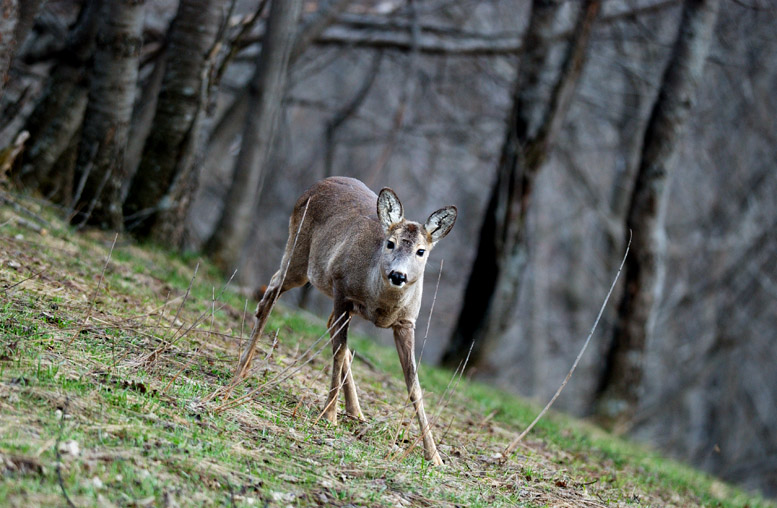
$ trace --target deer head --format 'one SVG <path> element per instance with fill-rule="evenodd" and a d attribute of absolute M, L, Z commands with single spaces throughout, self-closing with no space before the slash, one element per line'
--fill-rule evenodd
<path fill-rule="evenodd" d="M 384 280 L 392 287 L 399 288 L 412 285 L 422 278 L 429 253 L 437 242 L 448 234 L 456 221 L 457 209 L 453 206 L 444 207 L 431 214 L 424 225 L 404 219 L 403 207 L 395 192 L 389 188 L 383 188 L 379 194 L 377 204 L 377 213 L 386 237 L 381 255 L 380 265 Z"/>

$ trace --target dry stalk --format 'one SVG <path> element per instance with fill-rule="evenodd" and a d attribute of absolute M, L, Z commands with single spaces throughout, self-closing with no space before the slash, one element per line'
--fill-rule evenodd
<path fill-rule="evenodd" d="M 322 352 L 332 339 L 326 341 L 323 346 L 316 351 L 311 355 L 309 355 L 310 351 L 329 333 L 346 314 L 344 313 L 297 359 L 275 376 L 274 378 L 240 397 L 231 401 L 225 402 L 214 409 L 214 412 L 222 412 L 226 410 L 237 406 L 241 404 L 251 397 L 269 388 L 277 385 L 289 378 L 300 370 Z M 231 385 L 226 388 L 230 391 L 225 395 L 228 396 L 232 389 L 244 380 L 245 378 L 233 380 Z M 351 321 L 349 316 L 332 335 L 336 335 Z M 304 362 L 297 366 L 297 362 L 304 357 L 309 356 Z M 296 369 L 290 370 L 296 367 Z"/>
<path fill-rule="evenodd" d="M 177 379 L 184 370 L 192 365 L 197 358 L 197 353 L 199 352 L 199 348 L 196 348 L 192 354 L 192 357 L 190 361 L 183 364 L 181 367 L 170 380 L 160 393 L 161 394 L 165 394 L 170 387 Z"/>
<path fill-rule="evenodd" d="M 109 252 L 102 269 L 98 284 L 92 296 L 92 298 L 86 314 L 81 324 L 74 334 L 67 343 L 68 347 L 72 343 L 75 338 L 84 330 L 93 310 L 97 295 L 102 285 L 107 267 L 109 263 L 118 238 L 118 233 L 116 233 Z"/>
<path fill-rule="evenodd" d="M 239 350 L 242 350 L 242 340 L 244 335 L 244 331 L 245 319 L 247 312 L 248 300 L 246 297 L 244 305 L 244 310 L 241 316 L 241 325 L 239 339 Z"/>
<path fill-rule="evenodd" d="M 316 384 L 321 378 L 325 372 L 328 365 L 325 362 L 324 365 L 320 368 L 318 373 L 310 382 L 307 387 L 311 392 L 314 384 Z M 292 417 L 296 417 L 296 415 L 304 399 L 304 396 L 300 396 L 300 397 L 292 412 Z"/>
<path fill-rule="evenodd" d="M 145 364 L 153 362 L 161 354 L 177 343 L 181 339 L 187 335 L 200 323 L 207 317 L 208 310 L 202 312 L 192 324 L 181 333 L 180 333 L 183 328 L 183 322 L 173 334 L 173 338 L 169 341 L 164 343 L 158 348 L 147 355 L 141 362 Z M 199 266 L 199 262 L 195 269 L 195 273 L 191 280 L 174 319 L 172 325 L 177 321 L 182 308 L 188 298 L 189 293 L 195 276 Z M 222 288 L 216 299 L 220 299 L 223 294 L 226 290 L 236 274 L 236 269 Z M 223 309 L 228 304 L 222 303 L 217 310 Z"/>
<path fill-rule="evenodd" d="M 61 465 L 62 461 L 61 454 L 59 449 L 63 431 L 64 431 L 64 424 L 67 414 L 69 403 L 69 398 L 66 396 L 63 406 L 60 422 L 59 432 L 55 444 L 56 464 L 55 466 L 58 482 L 64 498 L 67 504 L 71 508 L 75 508 L 74 504 L 70 498 L 65 487 L 61 471 Z"/>
<path fill-rule="evenodd" d="M 188 286 L 174 317 L 171 322 L 171 329 L 174 327 L 187 300 L 198 271 L 200 263 L 198 261 L 195 267 L 194 272 L 191 278 Z M 173 336 L 175 336 L 179 330 L 183 327 L 183 322 L 180 326 L 178 331 L 174 332 Z"/>
<path fill-rule="evenodd" d="M 551 399 L 528 427 L 509 444 L 502 454 L 502 460 L 505 461 L 512 455 L 521 441 L 533 428 L 549 409 L 556 400 L 568 382 L 579 363 L 583 354 L 590 342 L 599 322 L 608 301 L 618 280 L 626 261 L 631 243 L 631 230 L 628 243 L 625 250 L 624 256 L 618 270 L 606 296 L 600 308 L 595 321 L 584 343 L 573 364 L 565 378 Z"/>
<path fill-rule="evenodd" d="M 440 266 L 434 292 L 432 303 L 430 309 L 425 332 L 422 343 L 421 351 L 420 351 L 417 363 L 418 367 L 416 367 L 420 370 L 421 361 L 423 357 L 423 354 L 427 340 L 430 328 L 431 321 L 436 301 L 443 268 L 444 261 L 445 260 L 441 259 Z"/>
<path fill-rule="evenodd" d="M 211 312 L 211 318 L 209 334 L 212 338 L 215 318 L 215 286 L 212 286 L 212 291 Z"/>
<path fill-rule="evenodd" d="M 164 304 L 160 307 L 158 307 L 159 313 L 156 325 L 156 326 L 153 328 L 158 330 L 160 328 L 162 319 L 163 319 L 165 309 L 167 306 L 168 302 L 170 302 L 170 291 L 168 291 L 166 297 Z M 152 312 L 148 314 L 151 314 L 155 311 L 152 311 Z"/>
<path fill-rule="evenodd" d="M 397 421 L 396 425 L 396 429 L 392 437 L 392 442 L 395 443 L 397 442 L 402 424 L 404 420 L 405 413 L 407 409 L 411 404 L 409 399 L 409 395 L 407 395 L 404 402 L 401 407 L 401 412 Z M 396 454 L 392 455 L 392 460 L 396 455 Z"/>

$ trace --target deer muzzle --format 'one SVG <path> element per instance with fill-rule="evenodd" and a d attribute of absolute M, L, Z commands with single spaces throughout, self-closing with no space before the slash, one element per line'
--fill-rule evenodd
<path fill-rule="evenodd" d="M 407 281 L 407 275 L 404 273 L 395 271 L 391 271 L 388 276 L 388 278 L 392 285 L 399 287 L 403 286 Z"/>

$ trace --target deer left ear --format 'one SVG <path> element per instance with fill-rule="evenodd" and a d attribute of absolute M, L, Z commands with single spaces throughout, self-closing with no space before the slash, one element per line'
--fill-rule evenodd
<path fill-rule="evenodd" d="M 432 213 L 424 225 L 424 228 L 431 238 L 433 244 L 437 243 L 437 242 L 448 234 L 454 225 L 457 217 L 457 208 L 454 206 L 448 206 Z"/>
<path fill-rule="evenodd" d="M 377 202 L 377 212 L 380 222 L 387 233 L 393 225 L 402 221 L 404 217 L 403 208 L 401 203 L 395 192 L 389 188 L 385 188 L 380 191 Z"/>

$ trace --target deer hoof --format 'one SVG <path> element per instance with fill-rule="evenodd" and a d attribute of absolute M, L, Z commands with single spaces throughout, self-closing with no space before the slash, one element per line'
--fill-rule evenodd
<path fill-rule="evenodd" d="M 436 451 L 431 459 L 426 458 L 435 466 L 439 466 L 444 465 L 444 463 L 437 452 Z"/>
<path fill-rule="evenodd" d="M 322 414 L 323 419 L 330 423 L 332 425 L 336 426 L 337 424 L 337 416 L 336 411 L 332 411 L 328 410 Z"/>
<path fill-rule="evenodd" d="M 354 414 L 350 413 L 347 413 L 347 416 L 361 423 L 362 423 L 366 422 L 366 418 L 364 416 L 361 412 L 359 412 Z"/>

